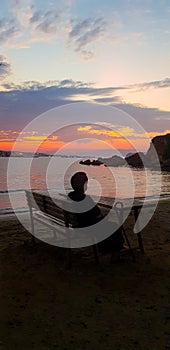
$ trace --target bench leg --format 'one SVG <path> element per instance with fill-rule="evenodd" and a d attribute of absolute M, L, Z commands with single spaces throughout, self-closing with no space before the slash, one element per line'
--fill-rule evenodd
<path fill-rule="evenodd" d="M 130 242 L 125 231 L 124 227 L 122 225 L 122 232 L 124 237 L 126 241 L 130 252 L 132 257 L 132 259 L 135 263 L 136 260 L 135 255 L 132 248 L 130 244 Z"/>
<path fill-rule="evenodd" d="M 69 269 L 71 268 L 72 264 L 72 259 L 71 248 L 67 248 L 67 263 L 66 268 Z"/>
<path fill-rule="evenodd" d="M 30 207 L 30 215 L 31 227 L 32 233 L 31 231 L 32 235 L 32 243 L 35 245 L 36 244 L 35 239 L 35 231 L 34 222 L 33 218 L 32 207 Z"/>
<path fill-rule="evenodd" d="M 138 231 L 137 236 L 138 240 L 139 248 L 142 254 L 143 253 L 144 255 L 144 249 L 142 237 L 141 233 L 139 229 L 139 222 L 138 225 Z M 134 209 L 135 222 L 136 224 L 139 214 L 139 209 L 137 208 Z"/>
<path fill-rule="evenodd" d="M 93 252 L 96 264 L 99 264 L 99 258 L 97 246 L 95 243 L 92 247 L 93 248 Z"/>
<path fill-rule="evenodd" d="M 139 246 L 141 253 L 144 254 L 144 249 L 142 237 L 140 232 L 137 233 L 137 234 Z"/>

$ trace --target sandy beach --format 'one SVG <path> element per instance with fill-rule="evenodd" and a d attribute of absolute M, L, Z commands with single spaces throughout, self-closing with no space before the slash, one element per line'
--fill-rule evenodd
<path fill-rule="evenodd" d="M 21 225 L 16 218 L 0 220 L 0 261 L 1 265 L 0 284 L 1 311 L 0 316 L 0 349 L 7 350 L 37 349 L 46 350 L 58 349 L 65 350 L 89 349 L 94 350 L 131 350 L 135 349 L 144 350 L 161 350 L 170 349 L 170 229 L 170 200 L 159 205 L 151 221 L 143 231 L 143 238 L 145 250 L 145 255 L 136 251 L 136 262 L 134 263 L 128 254 L 123 257 L 123 263 L 111 264 L 108 256 L 100 258 L 100 266 L 96 266 L 90 248 L 75 250 L 73 256 L 73 265 L 71 270 L 65 269 L 66 254 L 65 249 L 57 248 L 38 241 L 36 247 L 31 244 L 31 236 Z M 131 215 L 125 226 L 134 247 L 137 243 L 135 235 L 131 232 L 133 218 Z"/>

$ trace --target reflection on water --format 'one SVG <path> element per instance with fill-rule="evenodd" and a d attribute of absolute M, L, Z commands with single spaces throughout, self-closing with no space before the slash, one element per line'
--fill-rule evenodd
<path fill-rule="evenodd" d="M 9 175 L 10 185 L 10 190 L 17 190 L 29 188 L 29 180 L 31 184 L 31 188 L 37 189 L 48 188 L 54 188 L 61 191 L 65 189 L 71 189 L 70 182 L 70 177 L 77 171 L 84 171 L 87 173 L 89 180 L 87 193 L 97 195 L 125 198 L 136 196 L 155 195 L 159 193 L 159 189 L 160 179 L 162 182 L 161 193 L 170 193 L 170 173 L 166 172 L 159 173 L 158 171 L 127 168 L 121 167 L 108 168 L 104 166 L 97 167 L 93 166 L 79 165 L 79 159 L 69 158 L 54 158 L 38 158 L 34 159 L 31 165 L 29 174 L 30 159 L 26 158 L 14 158 L 11 171 Z M 11 207 L 7 193 L 2 195 L 3 191 L 7 190 L 7 172 L 8 158 L 0 158 L 0 189 L 1 193 L 0 200 L 0 208 L 8 208 Z M 21 192 L 15 192 L 17 207 L 22 207 L 26 205 L 25 200 L 25 195 Z"/>

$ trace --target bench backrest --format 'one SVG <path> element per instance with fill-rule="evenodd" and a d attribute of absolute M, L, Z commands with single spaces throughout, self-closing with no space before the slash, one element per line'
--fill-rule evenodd
<path fill-rule="evenodd" d="M 58 200 L 53 200 L 50 196 L 40 193 L 32 191 L 25 191 L 28 204 L 30 209 L 35 209 L 44 213 L 56 219 L 58 219 L 57 220 L 59 224 L 67 227 L 72 226 L 76 226 L 76 214 L 69 212 L 64 209 L 65 200 L 57 199 Z M 57 202 L 58 204 L 55 203 Z"/>
<path fill-rule="evenodd" d="M 77 225 L 77 218 L 76 213 L 75 213 L 70 210 L 69 212 L 69 203 L 67 203 L 66 198 L 61 200 L 60 198 L 53 199 L 48 195 L 41 193 L 33 191 L 28 191 L 27 189 L 26 194 L 27 200 L 30 210 L 33 208 L 46 214 L 56 219 L 57 222 L 61 225 L 68 227 L 76 227 Z M 121 221 L 119 216 L 121 214 L 122 210 L 121 208 L 115 208 L 114 215 L 115 222 L 117 222 L 116 218 L 118 221 L 123 222 Z M 100 207 L 103 214 L 106 215 L 109 213 L 110 209 L 106 207 L 102 204 L 98 202 L 98 206 Z M 119 215 L 119 210 L 120 210 L 120 214 Z M 113 217 L 113 212 L 112 215 Z"/>

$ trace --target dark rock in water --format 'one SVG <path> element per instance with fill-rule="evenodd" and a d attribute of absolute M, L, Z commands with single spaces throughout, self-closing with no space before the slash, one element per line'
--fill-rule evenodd
<path fill-rule="evenodd" d="M 130 152 L 126 154 L 125 159 L 133 155 L 135 153 Z"/>
<path fill-rule="evenodd" d="M 80 161 L 79 164 L 87 165 L 91 165 L 91 163 L 90 159 L 88 159 L 84 161 Z"/>
<path fill-rule="evenodd" d="M 116 166 L 114 167 L 118 166 L 116 167 L 121 166 L 126 166 L 127 164 L 124 158 L 120 157 L 116 155 L 114 156 L 113 156 L 109 158 L 98 158 L 98 160 L 107 166 Z"/>
<path fill-rule="evenodd" d="M 0 157 L 10 157 L 11 156 L 11 152 L 10 151 L 6 151 L 0 150 Z"/>
<path fill-rule="evenodd" d="M 79 164 L 88 165 L 99 166 L 103 164 L 102 162 L 98 160 L 93 160 L 91 161 L 88 159 L 84 161 L 81 160 L 79 163 Z"/>
<path fill-rule="evenodd" d="M 125 158 L 125 159 L 128 164 L 129 165 L 133 167 L 144 167 L 145 163 L 145 156 L 143 152 L 140 152 L 136 153 L 130 156 Z"/>
<path fill-rule="evenodd" d="M 93 160 L 91 163 L 91 165 L 98 166 L 102 165 L 103 163 L 99 160 Z"/>

